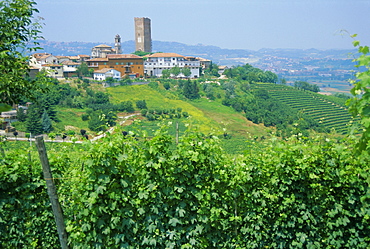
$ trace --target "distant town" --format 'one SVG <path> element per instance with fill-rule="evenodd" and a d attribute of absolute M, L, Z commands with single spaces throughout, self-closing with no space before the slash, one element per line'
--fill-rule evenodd
<path fill-rule="evenodd" d="M 59 78 L 65 78 L 79 76 L 78 68 L 86 65 L 94 80 L 104 81 L 108 78 L 112 78 L 118 80 L 125 78 L 133 79 L 147 77 L 161 77 L 168 74 L 173 77 L 196 78 L 200 77 L 201 72 L 201 68 L 205 69 L 211 64 L 211 60 L 192 56 L 185 56 L 172 52 L 156 53 L 152 53 L 151 22 L 149 18 L 135 18 L 135 48 L 136 54 L 122 54 L 121 36 L 117 34 L 114 38 L 114 47 L 106 44 L 100 44 L 91 48 L 90 54 L 81 54 L 69 56 L 67 55 L 54 55 L 48 52 L 38 53 L 31 55 L 30 62 L 31 77 L 41 70 L 45 70 L 50 77 Z M 178 68 L 175 72 L 172 68 Z"/>
<path fill-rule="evenodd" d="M 43 68 L 50 72 L 50 76 L 58 78 L 76 76 L 77 67 L 84 62 L 93 73 L 92 77 L 96 80 L 104 80 L 108 77 L 118 78 L 159 77 L 163 76 L 163 70 L 170 70 L 174 67 L 191 69 L 190 78 L 196 78 L 212 63 L 220 67 L 220 74 L 226 68 L 248 63 L 255 67 L 276 73 L 280 79 L 285 79 L 288 84 L 293 84 L 296 80 L 301 80 L 316 84 L 325 92 L 339 92 L 348 93 L 351 86 L 347 82 L 353 77 L 355 68 L 352 59 L 357 50 L 325 50 L 311 49 L 307 50 L 291 49 L 262 49 L 257 51 L 236 49 L 223 49 L 213 46 L 199 44 L 195 45 L 187 45 L 175 42 L 169 42 L 151 41 L 151 22 L 149 18 L 135 18 L 135 40 L 122 42 L 120 34 L 115 36 L 111 43 L 63 42 L 39 41 L 44 50 L 31 56 L 30 65 L 35 72 Z M 136 51 L 144 52 L 140 55 L 132 54 Z M 185 77 L 181 70 L 177 77 Z"/>

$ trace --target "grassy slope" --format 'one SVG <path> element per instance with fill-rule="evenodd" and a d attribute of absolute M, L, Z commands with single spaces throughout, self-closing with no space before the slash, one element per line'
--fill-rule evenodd
<path fill-rule="evenodd" d="M 57 107 L 59 108 L 56 108 L 60 122 L 56 123 L 53 123 L 53 127 L 55 127 L 57 131 L 69 130 L 73 130 L 78 133 L 79 133 L 80 129 L 90 130 L 88 128 L 88 121 L 82 121 L 81 116 L 86 111 L 83 109 L 67 108 L 63 108 Z"/>
<path fill-rule="evenodd" d="M 226 129 L 226 132 L 235 135 L 240 135 L 244 137 L 248 137 L 249 135 L 258 136 L 262 136 L 267 134 L 267 129 L 262 125 L 258 125 L 253 123 L 249 121 L 240 113 L 235 111 L 233 108 L 222 105 L 222 103 L 217 101 L 211 101 L 205 98 L 191 102 L 193 105 L 203 111 L 204 115 L 218 123 L 221 127 Z"/>
<path fill-rule="evenodd" d="M 154 109 L 159 108 L 163 109 L 176 108 L 180 107 L 191 115 L 191 119 L 183 122 L 189 122 L 197 126 L 201 132 L 205 132 L 214 131 L 219 134 L 223 132 L 223 128 L 226 128 L 227 132 L 239 137 L 239 136 L 246 137 L 250 134 L 256 136 L 266 135 L 266 129 L 262 126 L 253 124 L 245 118 L 239 113 L 230 108 L 223 105 L 219 102 L 215 101 L 210 101 L 204 98 L 193 101 L 187 101 L 178 99 L 177 96 L 173 95 L 169 92 L 159 92 L 146 85 L 136 85 L 132 86 L 122 86 L 107 88 L 107 91 L 111 96 L 113 103 L 118 103 L 122 101 L 131 101 L 134 103 L 138 100 L 145 100 L 149 109 Z"/>
<path fill-rule="evenodd" d="M 118 103 L 122 101 L 132 101 L 134 105 L 137 100 L 145 100 L 147 104 L 148 109 L 164 109 L 177 108 L 181 107 L 183 111 L 188 112 L 192 117 L 189 121 L 199 126 L 201 131 L 206 132 L 213 128 L 214 129 L 218 129 L 218 124 L 207 118 L 201 110 L 195 107 L 190 103 L 179 99 L 175 96 L 169 93 L 165 96 L 159 92 L 151 88 L 147 85 L 136 85 L 132 86 L 121 86 L 109 88 L 107 89 L 108 93 L 112 96 L 112 103 Z"/>

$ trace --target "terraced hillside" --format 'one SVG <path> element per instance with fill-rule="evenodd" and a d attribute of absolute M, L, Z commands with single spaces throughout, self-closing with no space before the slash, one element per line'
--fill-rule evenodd
<path fill-rule="evenodd" d="M 266 83 L 253 84 L 253 88 L 262 88 L 267 90 L 271 96 L 297 110 L 309 115 L 331 129 L 335 129 L 335 131 L 342 134 L 347 133 L 348 130 L 347 125 L 352 119 L 343 101 L 339 100 L 334 102 L 333 97 L 329 98 L 323 95 L 307 91 L 299 90 L 289 86 Z"/>

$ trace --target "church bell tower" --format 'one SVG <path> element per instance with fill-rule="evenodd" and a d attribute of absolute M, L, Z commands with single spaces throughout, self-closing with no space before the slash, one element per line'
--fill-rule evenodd
<path fill-rule="evenodd" d="M 118 54 L 122 54 L 121 43 L 121 37 L 117 34 L 115 37 L 115 53 Z"/>

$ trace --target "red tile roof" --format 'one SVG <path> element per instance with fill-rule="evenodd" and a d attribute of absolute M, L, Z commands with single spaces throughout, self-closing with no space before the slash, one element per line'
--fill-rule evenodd
<path fill-rule="evenodd" d="M 100 44 L 102 45 L 95 46 L 95 48 L 112 48 L 112 47 L 104 44 Z"/>
<path fill-rule="evenodd" d="M 73 60 L 77 60 L 80 58 L 77 56 L 68 56 L 69 59 Z"/>
<path fill-rule="evenodd" d="M 105 73 L 111 70 L 113 70 L 118 71 L 112 68 L 104 68 L 99 70 L 94 71 L 94 73 Z"/>
<path fill-rule="evenodd" d="M 147 55 L 148 58 L 154 58 L 169 57 L 179 57 L 183 58 L 185 57 L 176 53 L 155 53 L 151 55 Z"/>
<path fill-rule="evenodd" d="M 97 61 L 98 62 L 105 61 L 103 62 L 108 61 L 108 58 L 92 58 L 94 59 L 85 60 L 88 62 L 93 62 Z"/>
<path fill-rule="evenodd" d="M 34 56 L 33 57 L 37 59 L 46 58 L 52 54 L 48 53 L 36 53 L 32 55 Z"/>
<path fill-rule="evenodd" d="M 64 61 L 60 64 L 67 65 L 79 65 L 82 63 L 79 63 L 71 61 Z"/>

